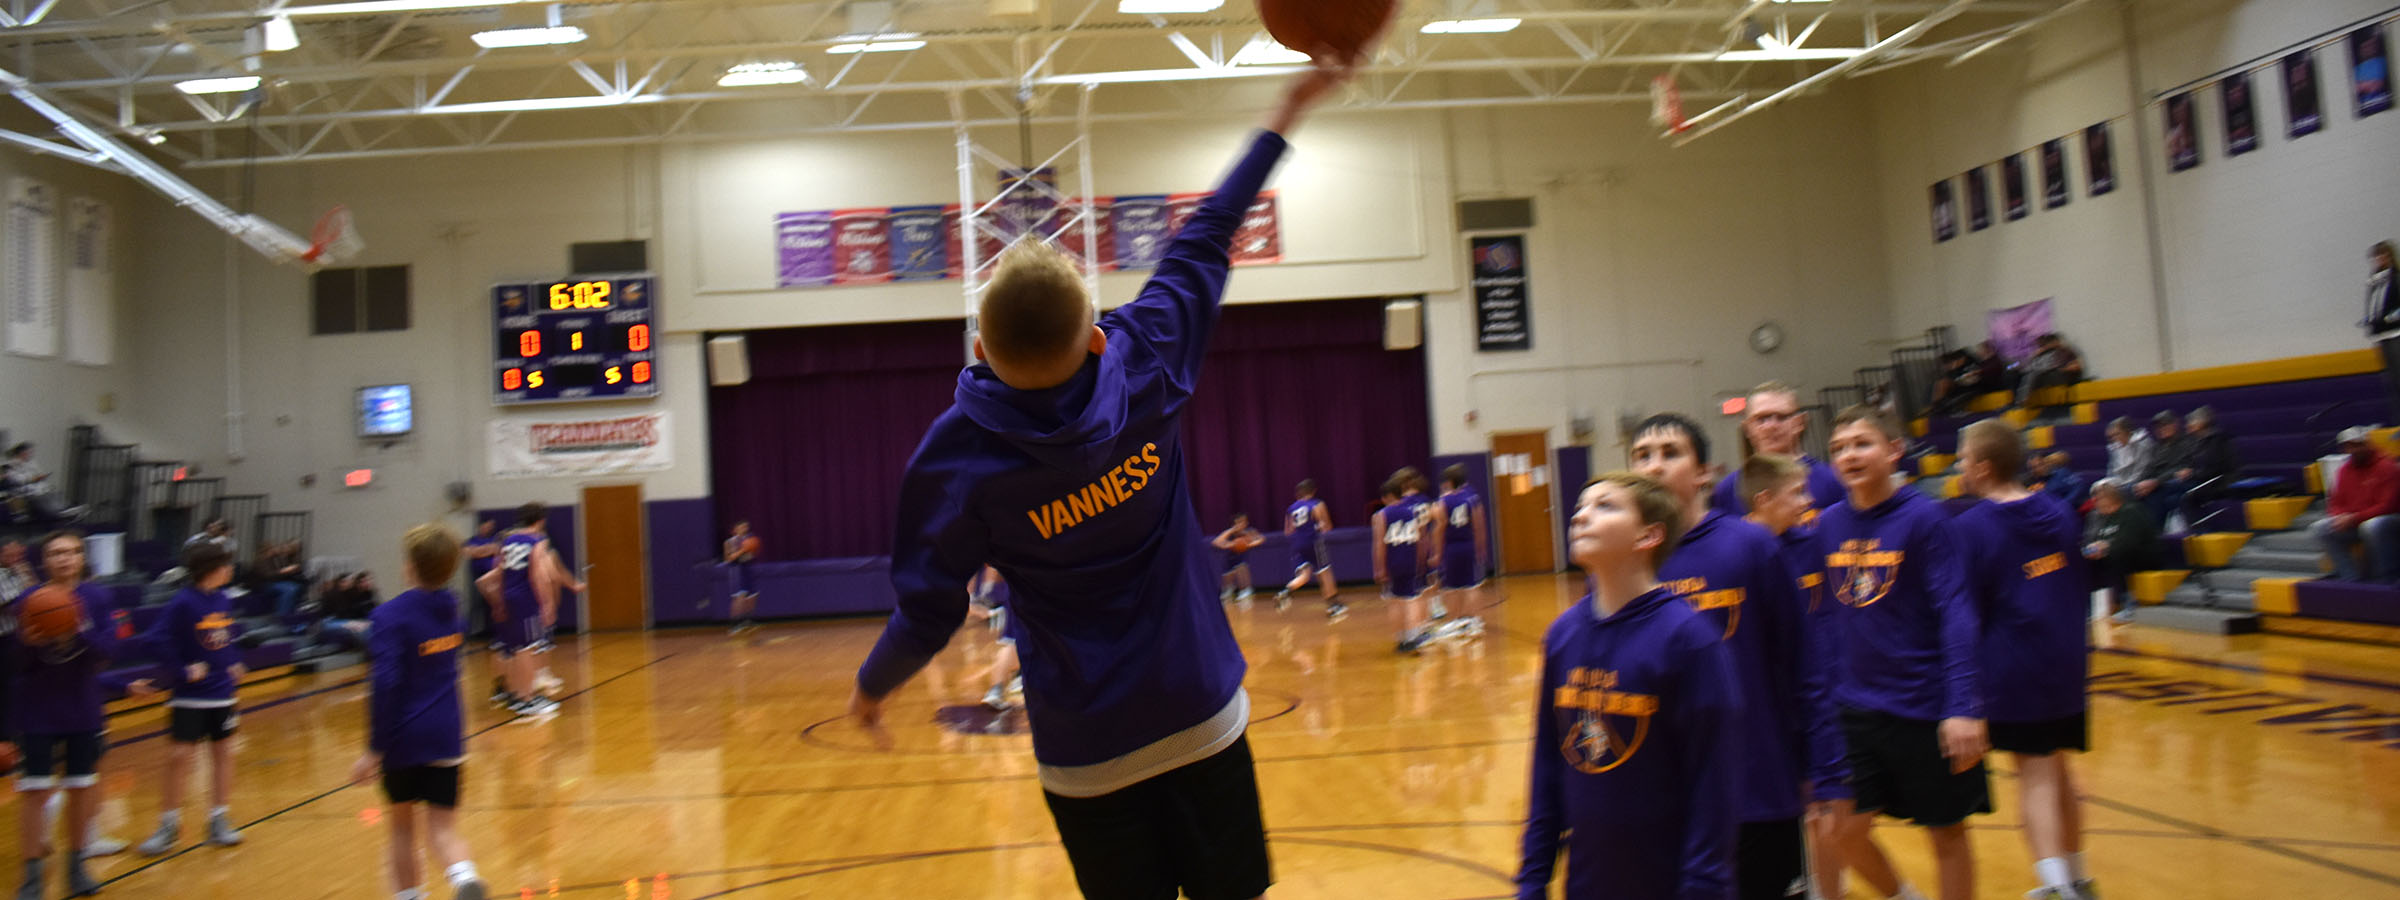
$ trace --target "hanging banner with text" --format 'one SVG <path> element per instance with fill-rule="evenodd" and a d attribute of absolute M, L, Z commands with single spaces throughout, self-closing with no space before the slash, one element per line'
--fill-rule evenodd
<path fill-rule="evenodd" d="M 49 185 L 26 177 L 10 178 L 5 197 L 6 217 L 0 257 L 4 257 L 6 296 L 0 300 L 5 309 L 6 327 L 5 348 L 8 353 L 48 358 L 57 354 L 60 333 L 56 233 L 61 206 Z"/>
<path fill-rule="evenodd" d="M 558 421 L 496 420 L 488 424 L 489 469 L 494 478 L 524 478 L 577 476 L 662 471 L 672 466 L 668 417 L 664 412 L 607 418 Z"/>
<path fill-rule="evenodd" d="M 1477 314 L 1478 351 L 1526 351 L 1531 348 L 1529 290 L 1522 235 L 1472 238 L 1473 284 Z"/>
<path fill-rule="evenodd" d="M 778 213 L 774 222 L 779 289 L 857 286 L 960 278 L 965 263 L 956 204 Z M 1003 188 L 1009 193 L 986 215 L 1009 239 L 1032 231 L 1055 237 L 1052 242 L 1074 258 L 1081 258 L 1088 239 L 1102 273 L 1155 269 L 1177 229 L 1210 196 L 1206 192 L 1058 200 L 1021 182 L 1015 173 L 1004 173 Z M 1283 261 L 1279 199 L 1275 191 L 1263 191 L 1249 209 L 1231 241 L 1230 258 L 1234 266 L 1272 265 Z M 980 231 L 975 259 L 988 278 L 991 262 L 1008 245 L 1002 234 Z M 1043 170 L 1030 178 L 1047 184 L 1054 176 Z M 1088 232 L 1080 218 L 1087 210 L 1091 221 Z"/>

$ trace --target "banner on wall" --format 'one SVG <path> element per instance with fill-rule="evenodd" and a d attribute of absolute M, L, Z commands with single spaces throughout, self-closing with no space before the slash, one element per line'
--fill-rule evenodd
<path fill-rule="evenodd" d="M 2001 159 L 2000 168 L 2001 189 L 2005 221 L 2019 221 L 2029 215 L 2031 207 L 2028 191 L 2024 153 L 2013 153 Z"/>
<path fill-rule="evenodd" d="M 2046 141 L 2040 149 L 2045 202 L 2044 209 L 2057 209 L 2069 204 L 2072 194 L 2066 160 L 2067 153 L 2065 138 Z"/>
<path fill-rule="evenodd" d="M 2249 73 L 2241 72 L 2227 76 L 2219 83 L 2225 127 L 2226 155 L 2229 159 L 2253 151 L 2258 147 L 2259 139 Z"/>
<path fill-rule="evenodd" d="M 1970 231 L 1981 231 L 1990 227 L 1993 222 L 1990 188 L 1987 167 L 1979 166 L 1966 172 L 1967 219 Z"/>
<path fill-rule="evenodd" d="M 960 278 L 966 259 L 959 227 L 959 206 L 923 206 L 781 213 L 775 217 L 779 288 L 867 285 Z M 1043 215 L 1032 230 L 1049 237 L 1060 250 L 1080 260 L 1087 232 L 1076 217 L 1089 207 L 1099 272 L 1154 269 L 1175 232 L 1211 196 L 1206 193 L 1107 197 L 1059 202 L 1047 195 L 1014 199 L 995 205 L 988 221 L 995 227 L 1023 233 L 1014 223 L 1023 216 Z M 1266 190 L 1247 211 L 1232 238 L 1231 259 L 1236 266 L 1272 264 L 1283 261 L 1278 193 Z M 978 267 L 985 271 L 1008 244 L 1002 236 L 979 228 L 975 255 Z"/>
<path fill-rule="evenodd" d="M 2392 109 L 2393 99 L 2383 22 L 2376 22 L 2355 30 L 2348 36 L 2356 112 L 2362 118 Z"/>
<path fill-rule="evenodd" d="M 111 255 L 112 225 L 109 208 L 95 198 L 73 197 L 68 202 L 66 223 L 68 244 L 65 312 L 66 356 L 72 362 L 89 365 L 106 365 L 112 361 L 115 276 Z"/>
<path fill-rule="evenodd" d="M 8 182 L 4 246 L 0 252 L 6 258 L 5 299 L 6 326 L 5 349 L 7 353 L 39 357 L 56 356 L 59 336 L 59 288 L 57 268 L 57 233 L 59 206 L 53 188 L 32 178 L 14 177 Z"/>
<path fill-rule="evenodd" d="M 814 287 L 832 284 L 835 279 L 834 217 L 830 212 L 779 213 L 776 224 L 776 235 L 779 265 L 778 288 Z"/>
<path fill-rule="evenodd" d="M 574 477 L 667 470 L 673 465 L 668 413 L 659 412 L 620 417 L 555 421 L 500 419 L 488 423 L 489 473 L 496 478 Z"/>
<path fill-rule="evenodd" d="M 1958 235 L 1958 219 L 1954 189 L 1950 180 L 1945 179 L 1933 184 L 1930 189 L 1930 204 L 1933 235 L 1937 243 L 1948 242 Z"/>
<path fill-rule="evenodd" d="M 2046 299 L 2011 308 L 1995 310 L 1987 312 L 1987 328 L 1989 339 L 2002 358 L 2012 362 L 2022 361 L 2031 357 L 2035 351 L 2035 341 L 2039 336 L 2054 332 L 2052 300 Z"/>
<path fill-rule="evenodd" d="M 2281 64 L 2289 137 L 2296 138 L 2315 133 L 2323 128 L 2322 105 L 2313 48 L 2304 48 L 2284 57 Z"/>
<path fill-rule="evenodd" d="M 2171 172 L 2182 172 L 2198 166 L 2201 162 L 2195 104 L 2192 92 L 2187 91 L 2167 98 L 2163 105 L 2165 147 Z"/>
<path fill-rule="evenodd" d="M 1477 301 L 1478 352 L 1531 350 L 1529 288 L 1522 234 L 1471 238 L 1473 266 L 1473 289 Z"/>
<path fill-rule="evenodd" d="M 2089 196 L 2096 197 L 2112 192 L 2116 186 L 2114 166 L 2113 145 L 2109 122 L 2101 122 L 2086 129 L 2083 134 L 2086 154 L 2086 170 Z"/>

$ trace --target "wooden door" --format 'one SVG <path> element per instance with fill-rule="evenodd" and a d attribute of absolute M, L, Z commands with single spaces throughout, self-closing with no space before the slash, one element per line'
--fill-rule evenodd
<path fill-rule="evenodd" d="M 646 537 L 642 512 L 643 497 L 640 485 L 586 486 L 581 497 L 582 535 L 587 586 L 583 622 L 586 630 L 636 630 L 646 628 L 650 620 L 647 593 Z"/>
<path fill-rule="evenodd" d="M 1557 571 L 1556 539 L 1559 529 L 1553 501 L 1554 488 L 1545 430 L 1494 434 L 1491 439 L 1491 501 L 1497 523 L 1503 574 L 1551 573 Z"/>

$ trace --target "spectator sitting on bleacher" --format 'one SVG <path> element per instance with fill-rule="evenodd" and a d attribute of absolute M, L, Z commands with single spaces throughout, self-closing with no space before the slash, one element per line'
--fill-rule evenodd
<path fill-rule="evenodd" d="M 1993 389 L 1997 383 L 1989 380 L 1988 357 L 1978 352 L 1978 348 L 1962 348 L 1946 352 L 1941 358 L 1941 375 L 1936 384 L 1931 412 L 1937 415 L 1953 414 L 1959 411 L 1977 394 Z"/>
<path fill-rule="evenodd" d="M 65 507 L 59 501 L 51 474 L 34 460 L 34 445 L 29 442 L 19 442 L 9 448 L 6 461 L 0 463 L 0 493 L 19 517 L 33 524 L 48 526 L 80 519 L 84 511 L 82 507 Z"/>
<path fill-rule="evenodd" d="M 2163 526 L 2167 525 L 2169 516 L 2179 509 L 2182 495 L 2172 476 L 2183 468 L 2191 452 L 2192 442 L 2182 434 L 2182 418 L 2171 410 L 2161 410 L 2151 418 L 2152 451 L 2138 482 L 2133 485 L 2133 495 L 2149 507 L 2154 519 Z"/>
<path fill-rule="evenodd" d="M 2120 485 L 2132 485 L 2141 480 L 2157 446 L 2147 431 L 2136 427 L 2129 417 L 2120 416 L 2111 421 L 2106 428 L 2108 444 L 2108 466 L 2104 478 L 2118 481 Z"/>
<path fill-rule="evenodd" d="M 2082 476 L 2067 467 L 2071 457 L 2063 451 L 2044 454 L 2034 454 L 2028 459 L 2027 488 L 2037 492 L 2046 493 L 2059 499 L 2075 510 L 2082 510 L 2088 498 L 2089 488 Z"/>
<path fill-rule="evenodd" d="M 2373 445 L 2367 426 L 2347 428 L 2338 435 L 2338 443 L 2346 458 L 2335 473 L 2325 516 L 2309 528 L 2333 564 L 2333 578 L 2346 581 L 2392 581 L 2400 578 L 2400 518 L 2392 515 L 2400 510 L 2400 467 Z M 2368 564 L 2362 569 L 2357 556 L 2364 545 Z"/>
<path fill-rule="evenodd" d="M 2049 387 L 2073 385 L 2085 379 L 2084 364 L 2079 354 L 2056 333 L 2047 333 L 2037 338 L 2035 353 L 2022 363 L 2017 398 L 2018 405 L 2022 406 L 2028 403 L 2033 392 Z"/>
<path fill-rule="evenodd" d="M 0 604 L 12 603 L 21 595 L 32 589 L 38 581 L 26 556 L 24 543 L 12 539 L 0 543 Z"/>
<path fill-rule="evenodd" d="M 2182 495 L 2180 511 L 2188 528 L 2196 529 L 2202 524 L 2205 504 L 2232 494 L 2234 482 L 2238 479 L 2241 465 L 2231 437 L 2216 428 L 2213 409 L 2202 405 L 2186 417 L 2186 439 L 2190 445 L 2183 465 L 2171 474 Z"/>
<path fill-rule="evenodd" d="M 251 568 L 248 581 L 249 590 L 274 597 L 274 615 L 279 620 L 288 617 L 306 593 L 309 585 L 303 570 L 299 542 L 293 541 L 267 545 Z"/>
<path fill-rule="evenodd" d="M 187 551 L 202 542 L 213 543 L 225 551 L 228 556 L 238 559 L 237 542 L 232 536 L 229 522 L 221 517 L 209 520 L 201 531 L 188 538 L 183 549 Z"/>
<path fill-rule="evenodd" d="M 2133 606 L 2129 593 L 2129 575 L 2153 565 L 2159 526 L 2142 505 L 2128 502 L 2124 484 L 2114 479 L 2101 479 L 2092 489 L 2093 510 L 2086 525 L 2084 554 L 2093 562 L 2095 580 L 2107 591 L 2114 621 L 2131 622 Z"/>

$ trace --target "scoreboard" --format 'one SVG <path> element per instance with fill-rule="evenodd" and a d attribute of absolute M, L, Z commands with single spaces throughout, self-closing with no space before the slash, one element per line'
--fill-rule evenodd
<path fill-rule="evenodd" d="M 655 397 L 659 395 L 653 339 L 654 275 L 642 274 L 547 282 L 498 284 L 492 288 L 496 342 L 492 380 L 496 405 Z"/>

